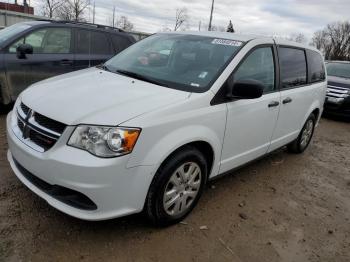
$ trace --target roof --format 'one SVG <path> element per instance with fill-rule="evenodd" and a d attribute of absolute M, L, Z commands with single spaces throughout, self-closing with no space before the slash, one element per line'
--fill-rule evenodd
<path fill-rule="evenodd" d="M 164 33 L 177 34 L 190 35 L 194 35 L 210 37 L 221 38 L 240 41 L 244 42 L 248 42 L 252 40 L 259 39 L 273 39 L 276 43 L 278 45 L 286 45 L 290 46 L 303 48 L 313 50 L 319 52 L 316 48 L 303 44 L 292 41 L 284 40 L 279 38 L 275 38 L 270 36 L 257 35 L 251 34 L 240 34 L 227 32 L 209 31 L 176 31 L 174 32 L 161 32 Z"/>
<path fill-rule="evenodd" d="M 261 38 L 267 38 L 265 37 L 260 37 L 255 35 L 230 33 L 229 32 L 209 31 L 173 31 L 171 32 L 161 32 L 161 34 L 163 33 L 174 34 L 193 35 L 204 36 L 209 37 L 213 37 L 229 39 L 240 41 L 247 42 L 254 39 Z"/>
<path fill-rule="evenodd" d="M 36 25 L 49 24 L 64 24 L 78 26 L 84 27 L 95 28 L 105 30 L 109 30 L 117 32 L 124 32 L 123 30 L 115 27 L 106 26 L 106 25 L 95 24 L 84 22 L 66 21 L 47 20 L 36 20 L 38 21 L 33 21 L 23 22 L 23 23 L 34 26 Z"/>

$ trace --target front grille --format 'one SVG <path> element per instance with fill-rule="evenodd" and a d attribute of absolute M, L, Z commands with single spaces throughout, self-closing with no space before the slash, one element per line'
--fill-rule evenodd
<path fill-rule="evenodd" d="M 20 106 L 24 114 L 27 115 L 30 109 L 30 108 L 26 106 L 22 101 L 20 105 Z"/>
<path fill-rule="evenodd" d="M 24 124 L 21 119 L 20 121 L 20 118 L 17 118 L 17 124 L 21 132 L 23 133 L 24 128 Z"/>
<path fill-rule="evenodd" d="M 328 85 L 327 90 L 327 95 L 328 97 L 339 98 L 345 98 L 349 96 L 349 91 L 350 89 L 343 87 L 331 85 Z"/>
<path fill-rule="evenodd" d="M 35 113 L 34 115 L 34 119 L 37 123 L 46 128 L 54 131 L 58 133 L 62 134 L 64 130 L 66 127 L 66 125 L 57 121 L 51 119 L 45 116 L 38 113 Z"/>
<path fill-rule="evenodd" d="M 52 138 L 42 134 L 38 132 L 33 129 L 30 129 L 28 138 L 37 145 L 44 149 L 44 151 L 46 151 L 48 150 L 56 143 L 57 139 Z"/>
<path fill-rule="evenodd" d="M 18 132 L 17 137 L 29 146 L 38 151 L 43 152 L 47 151 L 55 145 L 57 141 L 64 131 L 67 125 L 47 117 L 34 111 L 24 104 L 22 102 L 17 109 L 17 121 Z"/>

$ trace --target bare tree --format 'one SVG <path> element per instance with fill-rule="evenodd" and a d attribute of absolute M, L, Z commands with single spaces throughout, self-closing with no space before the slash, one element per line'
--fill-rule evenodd
<path fill-rule="evenodd" d="M 176 9 L 175 23 L 174 30 L 175 31 L 179 30 L 180 28 L 184 26 L 188 19 L 189 19 L 188 12 L 187 8 L 183 8 L 185 7 Z"/>
<path fill-rule="evenodd" d="M 294 41 L 298 43 L 306 43 L 307 41 L 307 40 L 304 34 L 300 33 L 296 34 L 292 34 L 290 38 L 289 39 L 289 40 Z"/>
<path fill-rule="evenodd" d="M 61 7 L 59 9 L 57 13 L 58 13 L 57 17 L 63 20 L 64 20 L 85 21 L 84 14 L 85 10 L 87 9 L 90 4 L 90 0 L 61 0 L 63 3 Z"/>
<path fill-rule="evenodd" d="M 311 45 L 315 46 L 317 49 L 321 50 L 323 47 L 325 36 L 324 32 L 322 31 L 324 30 L 320 30 L 315 32 L 313 37 L 311 41 Z"/>
<path fill-rule="evenodd" d="M 41 4 L 40 6 L 42 15 L 50 18 L 54 18 L 56 15 L 57 10 L 63 5 L 63 1 L 61 0 L 41 0 Z"/>
<path fill-rule="evenodd" d="M 350 22 L 346 21 L 347 22 L 339 22 L 327 25 L 323 30 L 315 32 L 311 42 L 311 44 L 323 52 L 326 59 L 331 60 L 350 60 Z"/>
<path fill-rule="evenodd" d="M 134 24 L 129 21 L 128 17 L 124 16 L 121 16 L 117 21 L 117 26 L 122 29 L 126 31 L 132 31 L 134 28 Z"/>

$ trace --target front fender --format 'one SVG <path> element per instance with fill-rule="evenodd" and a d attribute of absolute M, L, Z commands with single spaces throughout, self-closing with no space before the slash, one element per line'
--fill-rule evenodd
<path fill-rule="evenodd" d="M 203 99 L 193 99 L 178 105 L 171 105 L 168 109 L 144 115 L 138 119 L 135 119 L 126 123 L 129 126 L 138 126 L 142 127 L 142 131 L 128 162 L 127 167 L 132 167 L 144 165 L 152 165 L 157 169 L 166 158 L 177 149 L 188 143 L 202 141 L 208 143 L 211 147 L 214 153 L 214 159 L 212 169 L 210 176 L 215 176 L 219 170 L 221 155 L 221 150 L 225 132 L 227 108 L 226 104 L 214 106 L 208 106 L 211 98 L 210 95 L 203 103 Z"/>
<path fill-rule="evenodd" d="M 213 130 L 208 127 L 204 126 L 196 125 L 189 125 L 173 130 L 169 133 L 159 139 L 155 143 L 151 148 L 147 148 L 146 144 L 140 145 L 138 150 L 140 153 L 136 152 L 130 159 L 127 167 L 129 168 L 141 165 L 154 165 L 157 169 L 164 161 L 169 155 L 179 148 L 183 146 L 192 142 L 196 142 L 200 141 L 208 143 L 211 147 L 213 149 L 214 155 L 212 171 L 210 175 L 216 175 L 219 169 L 219 160 L 221 156 L 222 137 Z M 141 151 L 148 153 L 142 155 Z"/>

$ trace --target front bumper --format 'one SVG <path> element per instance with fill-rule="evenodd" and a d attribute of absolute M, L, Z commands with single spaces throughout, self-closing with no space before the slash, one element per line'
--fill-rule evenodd
<path fill-rule="evenodd" d="M 8 154 L 8 160 L 16 176 L 31 190 L 50 204 L 50 205 L 63 212 L 74 217 L 86 220 L 104 220 L 118 217 L 140 212 L 143 208 L 148 189 L 154 174 L 154 166 L 142 166 L 131 168 L 126 168 L 129 157 L 128 155 L 122 157 L 109 159 L 98 158 L 84 151 L 67 146 L 66 143 L 74 127 L 68 127 L 54 147 L 46 152 L 42 153 L 33 150 L 18 139 L 14 134 L 11 127 L 12 111 L 7 117 L 7 133 L 9 149 Z M 87 210 L 70 205 L 49 194 L 30 180 L 23 170 L 33 175 L 48 184 L 54 186 L 62 187 L 82 194 L 92 201 L 98 207 L 94 210 Z"/>
<path fill-rule="evenodd" d="M 347 98 L 342 99 L 337 102 L 333 102 L 329 101 L 326 97 L 326 100 L 324 108 L 324 113 L 330 115 L 338 116 L 343 117 L 350 117 L 350 97 L 345 97 Z"/>

